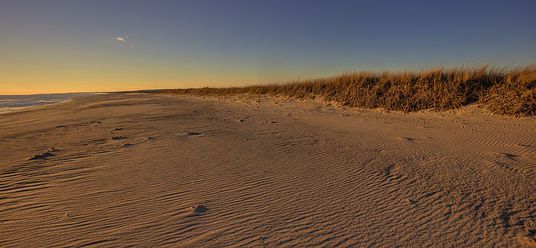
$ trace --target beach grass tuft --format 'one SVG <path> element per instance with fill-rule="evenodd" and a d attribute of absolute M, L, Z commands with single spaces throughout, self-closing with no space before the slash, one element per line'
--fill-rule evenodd
<path fill-rule="evenodd" d="M 526 116 L 536 116 L 536 64 L 512 69 L 498 69 L 490 66 L 470 67 L 461 67 L 448 69 L 442 68 L 419 71 L 391 72 L 361 72 L 349 73 L 334 77 L 303 81 L 295 81 L 284 83 L 241 87 L 172 89 L 141 91 L 152 93 L 179 94 L 203 96 L 221 96 L 243 94 L 268 95 L 284 96 L 302 99 L 311 99 L 318 98 L 350 107 L 377 108 L 410 112 L 428 109 L 439 111 L 454 109 L 471 104 L 478 103 L 482 104 L 493 113 L 505 115 Z"/>

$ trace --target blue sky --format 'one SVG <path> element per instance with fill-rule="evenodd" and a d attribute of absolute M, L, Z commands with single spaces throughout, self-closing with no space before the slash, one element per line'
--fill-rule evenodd
<path fill-rule="evenodd" d="M 517 66 L 536 63 L 536 1 L 336 1 L 274 0 L 268 1 L 242 0 L 196 1 L 146 0 L 113 0 L 17 1 L 1 0 L 0 8 L 0 93 L 20 93 L 37 91 L 54 92 L 151 88 L 168 88 L 239 85 L 329 76 L 348 71 L 420 69 L 441 66 L 488 64 L 499 66 Z"/>

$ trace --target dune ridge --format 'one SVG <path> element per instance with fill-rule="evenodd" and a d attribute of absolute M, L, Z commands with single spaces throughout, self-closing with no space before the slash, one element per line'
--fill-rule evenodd
<path fill-rule="evenodd" d="M 499 69 L 488 66 L 476 67 L 463 67 L 448 69 L 443 68 L 420 71 L 392 72 L 363 72 L 349 73 L 339 76 L 322 79 L 290 82 L 281 84 L 262 85 L 242 87 L 180 89 L 146 90 L 139 92 L 208 96 L 224 96 L 242 94 L 290 96 L 294 98 L 303 99 L 319 98 L 323 100 L 351 107 L 378 108 L 411 112 L 427 109 L 440 111 L 459 108 L 471 104 L 478 103 L 483 105 L 493 113 L 505 115 L 526 116 L 536 116 L 536 65 L 510 69 Z"/>

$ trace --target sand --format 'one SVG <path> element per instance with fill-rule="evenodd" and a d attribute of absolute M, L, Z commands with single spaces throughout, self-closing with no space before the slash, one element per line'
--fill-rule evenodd
<path fill-rule="evenodd" d="M 0 247 L 113 246 L 174 247 L 536 247 L 536 119 L 494 116 L 475 106 L 452 112 L 424 112 L 408 114 L 375 110 L 350 109 L 318 103 L 275 98 L 221 100 L 189 97 L 141 94 L 108 94 L 81 98 L 65 103 L 0 115 Z"/>

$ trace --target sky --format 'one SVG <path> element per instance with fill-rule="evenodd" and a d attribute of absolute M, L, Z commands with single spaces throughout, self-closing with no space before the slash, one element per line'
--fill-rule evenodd
<path fill-rule="evenodd" d="M 446 67 L 489 64 L 500 67 L 514 67 L 536 63 L 536 1 L 532 0 L 398 1 L 375 0 L 368 1 L 314 0 L 52 0 L 0 0 L 0 94 L 22 94 L 64 92 L 132 90 L 140 89 L 237 86 L 326 77 L 352 71 L 417 70 L 442 66 Z"/>

